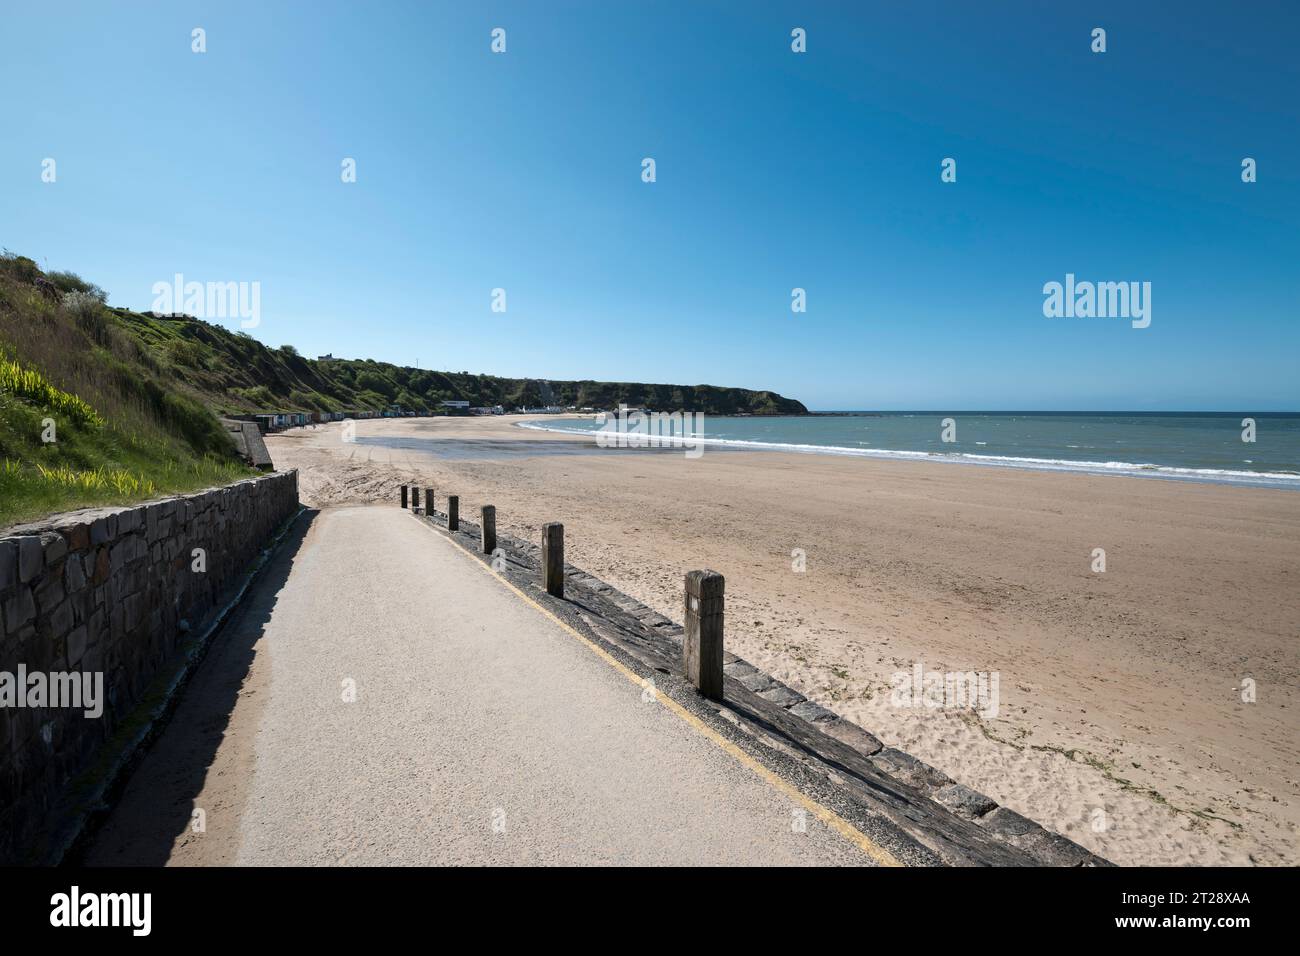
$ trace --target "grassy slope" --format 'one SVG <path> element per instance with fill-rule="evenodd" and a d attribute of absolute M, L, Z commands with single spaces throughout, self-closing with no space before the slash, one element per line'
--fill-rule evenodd
<path fill-rule="evenodd" d="M 806 414 L 804 405 L 771 392 L 731 388 L 585 381 L 551 382 L 409 368 L 370 360 L 309 360 L 287 346 L 271 350 L 249 336 L 195 319 L 142 314 L 103 305 L 103 292 L 71 273 L 43 273 L 32 260 L 6 253 L 0 257 L 0 527 L 57 510 L 128 501 L 222 483 L 247 474 L 213 413 L 381 409 L 395 402 L 409 409 L 438 408 L 443 400 L 463 400 L 477 406 L 536 407 L 546 404 L 613 409 L 619 404 L 711 414 Z M 57 442 L 42 442 L 45 419 L 55 420 Z"/>
<path fill-rule="evenodd" d="M 8 255 L 0 259 L 0 528 L 56 511 L 101 504 L 129 502 L 228 482 L 251 473 L 235 456 L 233 446 L 209 409 L 171 386 L 171 371 L 152 357 L 112 313 L 86 294 L 71 308 L 62 303 L 60 293 L 91 287 L 72 276 L 52 275 L 60 287 L 38 286 L 49 281 L 30 260 Z M 47 420 L 53 420 L 55 442 L 45 442 Z"/>
<path fill-rule="evenodd" d="M 367 360 L 314 360 L 301 357 L 292 348 L 268 349 L 255 339 L 194 319 L 140 314 L 120 309 L 113 312 L 125 327 L 132 329 L 162 363 L 174 366 L 190 392 L 221 412 L 343 410 L 360 408 L 381 409 L 395 401 L 409 409 L 438 408 L 443 400 L 465 400 L 476 406 L 537 407 L 544 404 L 543 385 L 535 380 L 417 369 Z M 583 381 L 548 381 L 552 403 L 613 410 L 620 402 L 659 409 L 697 411 L 709 414 L 806 414 L 804 405 L 771 392 L 734 388 Z"/>

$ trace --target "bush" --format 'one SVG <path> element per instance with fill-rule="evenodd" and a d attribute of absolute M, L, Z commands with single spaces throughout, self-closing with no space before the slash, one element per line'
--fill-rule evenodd
<path fill-rule="evenodd" d="M 34 261 L 27 257 L 17 255 L 5 249 L 0 255 L 0 271 L 20 281 L 31 284 L 41 276 L 41 271 Z"/>
<path fill-rule="evenodd" d="M 103 301 L 91 293 L 79 291 L 71 291 L 65 293 L 62 300 L 63 309 L 87 325 L 93 322 L 102 325 L 101 315 L 103 307 Z"/>
<path fill-rule="evenodd" d="M 175 365 L 199 369 L 204 366 L 204 349 L 199 343 L 186 339 L 175 339 L 168 343 L 167 349 L 169 357 Z"/>
<path fill-rule="evenodd" d="M 245 388 L 235 388 L 231 390 L 247 402 L 256 406 L 264 411 L 276 411 L 277 400 L 268 388 L 262 385 Z"/>
<path fill-rule="evenodd" d="M 289 403 L 294 410 L 305 411 L 312 411 L 319 410 L 322 406 L 319 396 L 314 395 L 299 389 L 291 390 L 289 397 Z"/>
<path fill-rule="evenodd" d="M 356 387 L 361 390 L 376 393 L 391 401 L 396 390 L 393 383 L 374 371 L 367 369 L 356 375 Z"/>
<path fill-rule="evenodd" d="M 91 293 L 78 291 L 64 293 L 62 304 L 63 310 L 74 317 L 78 325 L 92 336 L 95 341 L 102 345 L 107 343 L 107 323 L 105 319 L 103 302 Z"/>
<path fill-rule="evenodd" d="M 83 293 L 96 299 L 102 304 L 107 303 L 107 293 L 100 287 L 83 279 L 75 273 L 68 271 L 55 271 L 47 273 L 47 279 L 63 293 Z"/>

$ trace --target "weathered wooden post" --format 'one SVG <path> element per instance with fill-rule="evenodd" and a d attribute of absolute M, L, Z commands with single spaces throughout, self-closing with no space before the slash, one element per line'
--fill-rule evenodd
<path fill-rule="evenodd" d="M 448 530 L 453 532 L 459 530 L 459 496 L 452 495 L 448 497 L 447 511 L 448 517 Z"/>
<path fill-rule="evenodd" d="M 434 493 L 434 488 L 425 488 L 425 513 L 428 517 L 435 513 Z"/>
<path fill-rule="evenodd" d="M 401 507 L 405 510 L 408 506 L 408 486 L 404 485 L 401 485 L 400 494 Z"/>
<path fill-rule="evenodd" d="M 564 542 L 563 525 L 559 523 L 546 523 L 542 530 L 542 569 L 544 585 L 548 594 L 562 598 L 564 594 Z"/>
<path fill-rule="evenodd" d="M 723 699 L 723 666 L 724 576 L 708 569 L 688 572 L 685 577 L 685 632 L 683 642 L 683 667 L 686 678 L 699 689 L 704 696 L 719 701 Z"/>
<path fill-rule="evenodd" d="M 480 524 L 482 553 L 491 555 L 496 548 L 496 519 L 495 507 L 491 505 L 482 505 L 481 510 L 481 520 Z"/>
<path fill-rule="evenodd" d="M 412 497 L 411 502 L 412 511 L 420 508 L 420 488 L 417 486 L 411 486 L 411 493 Z"/>

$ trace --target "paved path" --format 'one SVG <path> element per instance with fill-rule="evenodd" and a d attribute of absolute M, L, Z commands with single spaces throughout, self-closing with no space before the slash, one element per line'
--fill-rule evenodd
<path fill-rule="evenodd" d="M 643 695 L 642 689 L 434 531 L 393 506 L 333 508 L 317 514 L 299 544 L 285 547 L 206 658 L 164 735 L 135 773 L 123 799 L 85 856 L 89 864 L 870 864 L 870 856 L 674 711 Z M 344 701 L 345 686 L 355 686 L 355 701 Z"/>

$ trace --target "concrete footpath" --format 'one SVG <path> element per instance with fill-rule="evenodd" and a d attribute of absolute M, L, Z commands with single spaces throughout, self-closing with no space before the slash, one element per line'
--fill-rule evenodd
<path fill-rule="evenodd" d="M 892 861 L 891 853 L 818 811 L 817 796 L 794 791 L 642 688 L 434 530 L 396 507 L 340 507 L 306 516 L 215 644 L 187 689 L 170 725 L 135 773 L 122 799 L 83 856 L 90 865 L 573 864 L 868 864 Z"/>

